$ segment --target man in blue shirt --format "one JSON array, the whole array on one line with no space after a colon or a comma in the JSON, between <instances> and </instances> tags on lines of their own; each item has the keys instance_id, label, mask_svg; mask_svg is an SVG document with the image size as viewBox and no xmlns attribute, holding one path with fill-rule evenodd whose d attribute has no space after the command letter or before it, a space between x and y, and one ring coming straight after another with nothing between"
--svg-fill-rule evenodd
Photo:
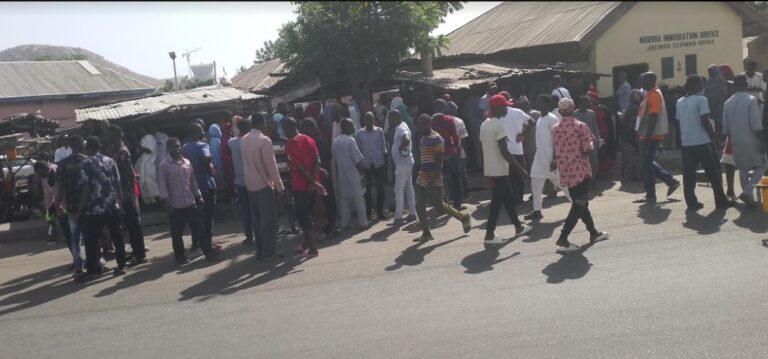
<instances>
[{"instance_id":1,"label":"man in blue shirt","mask_svg":"<svg viewBox=\"0 0 768 359\"><path fill-rule=\"evenodd\" d=\"M700 164L705 171L706 176L714 192L716 207L721 208L726 208L733 205L732 201L727 198L723 190L721 174L718 170L712 145L712 141L718 141L709 119L710 112L707 98L698 94L703 88L701 77L693 75L688 77L685 86L687 94L676 103L676 115L680 125L682 144L683 178L684 194L688 211L697 211L703 207L695 195L696 177L696 172Z\"/></svg>"},{"instance_id":2,"label":"man in blue shirt","mask_svg":"<svg viewBox=\"0 0 768 359\"><path fill-rule=\"evenodd\" d=\"M204 205L202 217L204 231L204 235L208 237L207 239L212 241L213 233L213 219L216 207L216 193L217 189L215 181L212 175L212 158L208 144L203 142L204 134L203 127L197 123L193 123L188 126L188 141L183 145L182 152L183 157L190 161L194 171L198 186L204 201ZM193 243L190 249L192 251L199 249L199 245L193 238Z\"/></svg>"}]
</instances>

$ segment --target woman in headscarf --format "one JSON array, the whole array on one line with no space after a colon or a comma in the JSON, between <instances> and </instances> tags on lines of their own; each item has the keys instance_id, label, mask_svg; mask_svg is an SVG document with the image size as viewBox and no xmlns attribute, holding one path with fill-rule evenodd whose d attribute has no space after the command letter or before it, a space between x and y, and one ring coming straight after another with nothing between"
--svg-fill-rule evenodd
<instances>
[{"instance_id":1,"label":"woman in headscarf","mask_svg":"<svg viewBox=\"0 0 768 359\"><path fill-rule=\"evenodd\" d=\"M321 110L321 106L319 102L313 102L309 104L308 104L305 110L304 111L304 118L312 118L316 125L319 125L320 123L319 119Z\"/></svg>"},{"instance_id":2,"label":"woman in headscarf","mask_svg":"<svg viewBox=\"0 0 768 359\"><path fill-rule=\"evenodd\" d=\"M630 94L630 105L623 113L619 114L618 131L620 140L621 162L621 170L620 179L621 183L637 182L642 180L639 150L639 143L635 127L640 105L644 97L643 93L637 89L633 89Z\"/></svg>"},{"instance_id":3,"label":"woman in headscarf","mask_svg":"<svg viewBox=\"0 0 768 359\"><path fill-rule=\"evenodd\" d=\"M708 71L709 77L705 84L704 94L708 101L711 116L715 123L715 130L718 137L722 138L722 130L723 112L724 104L728 95L728 85L718 66L713 64L708 67Z\"/></svg>"},{"instance_id":4,"label":"woman in headscarf","mask_svg":"<svg viewBox=\"0 0 768 359\"><path fill-rule=\"evenodd\" d=\"M413 121L410 114L409 109L405 104L401 96L398 95L392 99L390 106L390 111L397 109L396 110L400 111L403 122L407 124L407 125L413 134L415 129L414 126Z\"/></svg>"},{"instance_id":5,"label":"woman in headscarf","mask_svg":"<svg viewBox=\"0 0 768 359\"><path fill-rule=\"evenodd\" d=\"M215 123L210 126L208 131L209 147L215 170L213 174L219 190L226 190L226 185L223 180L222 175L222 160L221 151L222 139L221 141L222 133L220 127Z\"/></svg>"}]
</instances>

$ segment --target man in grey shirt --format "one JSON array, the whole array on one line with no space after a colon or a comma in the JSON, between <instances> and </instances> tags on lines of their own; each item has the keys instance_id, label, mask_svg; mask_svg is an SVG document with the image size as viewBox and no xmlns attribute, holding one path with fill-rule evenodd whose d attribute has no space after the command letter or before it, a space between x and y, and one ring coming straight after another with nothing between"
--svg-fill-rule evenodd
<instances>
[{"instance_id":1,"label":"man in grey shirt","mask_svg":"<svg viewBox=\"0 0 768 359\"><path fill-rule=\"evenodd\" d=\"M765 146L762 135L763 126L757 98L747 93L748 82L746 75L737 75L734 80L735 93L725 102L724 111L724 134L730 136L733 147L733 154L736 166L739 171L741 186L744 192L738 197L752 208L756 206L754 191L755 187L761 179L768 168L766 161Z\"/></svg>"},{"instance_id":2,"label":"man in grey shirt","mask_svg":"<svg viewBox=\"0 0 768 359\"><path fill-rule=\"evenodd\" d=\"M357 142L363 157L361 165L364 170L366 181L366 190L365 194L366 210L366 215L369 219L372 212L373 204L371 196L372 186L375 182L377 194L376 208L378 219L382 220L386 218L383 211L385 197L384 182L386 178L386 166L385 157L387 152L385 139L383 130L379 127L374 126L374 116L372 112L366 112L363 116L363 128L357 132Z\"/></svg>"}]
</instances>

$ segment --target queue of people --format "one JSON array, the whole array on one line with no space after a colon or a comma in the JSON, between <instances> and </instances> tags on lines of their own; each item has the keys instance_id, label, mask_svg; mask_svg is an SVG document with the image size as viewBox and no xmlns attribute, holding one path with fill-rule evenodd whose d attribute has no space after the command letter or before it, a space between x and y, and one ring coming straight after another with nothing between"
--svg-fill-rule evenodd
<instances>
[{"instance_id":1,"label":"queue of people","mask_svg":"<svg viewBox=\"0 0 768 359\"><path fill-rule=\"evenodd\" d=\"M695 195L696 169L702 167L712 188L718 209L734 206L732 178L723 190L720 161L738 171L743 192L738 198L749 207L756 206L754 188L767 169L762 98L752 95L760 84L752 67L726 84L731 88L722 104L714 104L722 94L720 67L712 66L707 84L698 76L688 77L682 97L668 105L652 71L640 76L642 89L632 89L622 73L616 96L618 112L615 117L600 102L593 86L586 95L573 100L558 75L553 78L553 92L536 96L532 105L524 95L515 101L491 82L485 95L473 104L485 115L479 126L456 116L459 108L447 95L433 100L434 114L412 112L400 96L381 98L375 108L313 103L298 112L281 104L273 115L260 112L216 122L207 128L201 118L190 121L183 139L144 132L136 156L130 156L121 127L109 126L104 147L99 137L69 136L57 164L38 162L34 169L45 208L58 208L67 215L62 223L73 259L73 270L76 281L87 281L104 272L103 231L106 227L117 264L113 275L125 274L126 268L147 262L139 203L159 202L167 210L173 251L178 265L188 263L187 251L202 250L206 261L219 260L222 248L212 241L219 192L236 192L246 245L252 245L259 261L275 261L285 257L277 248L279 214L283 208L291 231L304 237L294 248L304 259L318 257L318 241L332 238L340 230L364 230L374 221L390 221L396 228L418 219L422 233L415 241L433 240L426 213L428 204L461 222L465 234L473 228L466 210L466 165L473 145L479 146L482 168L492 194L484 244L506 244L510 236L497 234L496 222L503 206L515 228L512 238L528 235L542 218L542 199L550 182L549 197L561 190L572 205L555 245L560 253L580 249L568 239L578 221L584 222L592 243L609 237L598 229L590 211L590 193L604 166L613 166L613 159L598 155L614 132L619 143L622 180L644 181L645 196L636 203L655 204L657 178L667 185L667 197L682 186L688 210L696 211L703 207ZM669 107L673 107L682 147L683 182L677 181L655 159L660 144L670 133ZM523 201L526 183L530 184L533 211L520 220L516 209ZM385 211L387 179L393 179L394 213ZM188 225L192 235L190 249L184 246L183 235ZM122 240L124 228L131 248L130 261ZM360 111L358 124L351 118L350 111ZM85 247L85 266L80 253L81 240Z\"/></svg>"}]
</instances>

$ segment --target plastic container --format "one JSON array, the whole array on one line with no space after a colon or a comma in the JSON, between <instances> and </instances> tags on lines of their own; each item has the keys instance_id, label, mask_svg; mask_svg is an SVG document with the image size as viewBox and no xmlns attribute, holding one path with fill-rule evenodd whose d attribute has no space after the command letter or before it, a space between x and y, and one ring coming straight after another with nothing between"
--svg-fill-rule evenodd
<instances>
[{"instance_id":1,"label":"plastic container","mask_svg":"<svg viewBox=\"0 0 768 359\"><path fill-rule=\"evenodd\" d=\"M764 213L768 213L768 176L763 176L759 184L760 186L762 204L762 208Z\"/></svg>"}]
</instances>

